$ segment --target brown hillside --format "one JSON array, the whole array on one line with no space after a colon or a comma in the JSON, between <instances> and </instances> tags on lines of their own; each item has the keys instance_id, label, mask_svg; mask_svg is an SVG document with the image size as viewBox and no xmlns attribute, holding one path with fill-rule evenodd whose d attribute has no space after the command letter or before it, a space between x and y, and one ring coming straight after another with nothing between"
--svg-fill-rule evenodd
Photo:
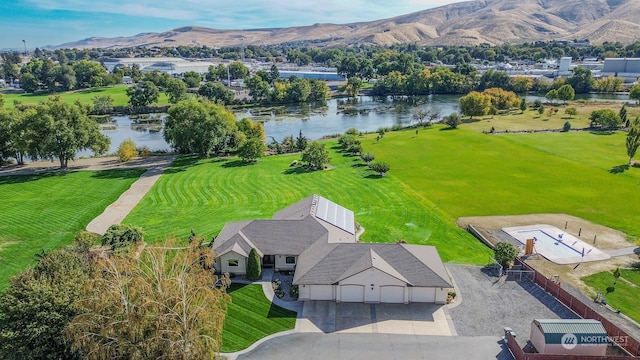
<instances>
[{"instance_id":1,"label":"brown hillside","mask_svg":"<svg viewBox=\"0 0 640 360\"><path fill-rule=\"evenodd\" d=\"M97 47L108 48L138 46L197 45L218 46L279 44L297 42L311 42L326 46L338 46L359 43L390 45L397 43L416 43L422 45L467 45L485 43L493 44L530 42L540 40L587 38L593 43L600 43L605 41L629 43L640 39L640 0L477 0L461 2L387 19L349 24L318 24L307 26L276 29L222 30L191 26L176 29L161 33L147 33L129 37L107 38L92 38L56 46L83 48Z\"/></svg>"}]
</instances>

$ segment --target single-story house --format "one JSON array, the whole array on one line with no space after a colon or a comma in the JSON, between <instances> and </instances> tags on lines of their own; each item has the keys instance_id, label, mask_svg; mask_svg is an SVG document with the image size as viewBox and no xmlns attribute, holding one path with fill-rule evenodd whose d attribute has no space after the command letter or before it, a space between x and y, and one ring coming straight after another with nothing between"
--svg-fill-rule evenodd
<instances>
[{"instance_id":1,"label":"single-story house","mask_svg":"<svg viewBox=\"0 0 640 360\"><path fill-rule=\"evenodd\" d=\"M593 319L536 319L532 321L530 339L532 344L540 354L582 355L587 356L605 356L608 344L608 337L605 329L601 322Z\"/></svg>"},{"instance_id":2,"label":"single-story house","mask_svg":"<svg viewBox=\"0 0 640 360\"><path fill-rule=\"evenodd\" d=\"M226 224L214 241L213 250L216 255L215 268L217 272L226 273L245 274L248 255L254 247L262 260L262 267L273 267L278 271L294 271L293 283L299 285L299 300L330 300L338 302L403 303L419 302L445 303L448 290L453 287L448 274L435 247L405 244L377 244L361 243L357 241L356 226L353 212L318 195L312 195L276 213L271 220L252 220Z\"/></svg>"}]
</instances>

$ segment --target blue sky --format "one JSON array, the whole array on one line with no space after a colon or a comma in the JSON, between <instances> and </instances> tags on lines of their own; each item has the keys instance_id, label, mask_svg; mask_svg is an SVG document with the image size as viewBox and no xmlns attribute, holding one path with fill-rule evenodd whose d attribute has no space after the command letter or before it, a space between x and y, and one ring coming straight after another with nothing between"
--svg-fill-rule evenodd
<instances>
[{"instance_id":1,"label":"blue sky","mask_svg":"<svg viewBox=\"0 0 640 360\"><path fill-rule=\"evenodd\" d=\"M183 26L192 25L224 29L245 29L267 27L283 27L324 23L344 23L382 19L461 1L456 0L341 0L306 1L286 0L238 0L234 1L204 0L0 0L0 49L7 48L23 49L23 39L29 49L83 39L93 36L111 37L120 36L129 36L144 32L160 32Z\"/></svg>"}]
</instances>

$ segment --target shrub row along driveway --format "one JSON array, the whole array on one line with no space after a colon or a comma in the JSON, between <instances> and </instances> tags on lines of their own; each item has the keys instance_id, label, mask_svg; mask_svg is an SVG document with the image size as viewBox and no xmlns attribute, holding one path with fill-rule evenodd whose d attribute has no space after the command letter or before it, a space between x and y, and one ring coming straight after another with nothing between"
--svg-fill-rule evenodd
<instances>
[{"instance_id":1,"label":"shrub row along driveway","mask_svg":"<svg viewBox=\"0 0 640 360\"><path fill-rule=\"evenodd\" d=\"M503 327L511 327L517 334L517 340L523 347L529 338L531 323L533 319L571 319L578 318L574 313L530 281L508 281L486 274L481 267L447 264L445 265L453 277L460 299L456 298L459 302L448 310L452 319L457 333L461 336L503 336Z\"/></svg>"}]
</instances>

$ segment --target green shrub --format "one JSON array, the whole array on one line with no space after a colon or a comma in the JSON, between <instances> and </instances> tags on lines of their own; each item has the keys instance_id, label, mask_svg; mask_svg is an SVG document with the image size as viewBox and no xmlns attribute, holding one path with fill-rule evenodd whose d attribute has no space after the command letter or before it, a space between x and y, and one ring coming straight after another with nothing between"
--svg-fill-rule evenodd
<instances>
[{"instance_id":1,"label":"green shrub","mask_svg":"<svg viewBox=\"0 0 640 360\"><path fill-rule=\"evenodd\" d=\"M134 142L130 139L125 139L119 146L117 152L118 157L121 162L126 162L137 156L138 156L138 151Z\"/></svg>"},{"instance_id":2,"label":"green shrub","mask_svg":"<svg viewBox=\"0 0 640 360\"><path fill-rule=\"evenodd\" d=\"M114 251L142 241L143 239L143 233L141 228L131 225L115 224L110 226L106 232L102 237L102 246L110 246Z\"/></svg>"},{"instance_id":3,"label":"green shrub","mask_svg":"<svg viewBox=\"0 0 640 360\"><path fill-rule=\"evenodd\" d=\"M571 123L568 121L566 121L563 126L563 127L562 131L565 132L569 132L571 128Z\"/></svg>"},{"instance_id":4,"label":"green shrub","mask_svg":"<svg viewBox=\"0 0 640 360\"><path fill-rule=\"evenodd\" d=\"M292 284L290 287L289 294L292 298L297 299L299 296L299 289L298 285Z\"/></svg>"},{"instance_id":5,"label":"green shrub","mask_svg":"<svg viewBox=\"0 0 640 360\"><path fill-rule=\"evenodd\" d=\"M252 248L250 252L247 260L246 271L246 276L248 280L257 280L261 279L261 266L260 257L256 249Z\"/></svg>"}]
</instances>

